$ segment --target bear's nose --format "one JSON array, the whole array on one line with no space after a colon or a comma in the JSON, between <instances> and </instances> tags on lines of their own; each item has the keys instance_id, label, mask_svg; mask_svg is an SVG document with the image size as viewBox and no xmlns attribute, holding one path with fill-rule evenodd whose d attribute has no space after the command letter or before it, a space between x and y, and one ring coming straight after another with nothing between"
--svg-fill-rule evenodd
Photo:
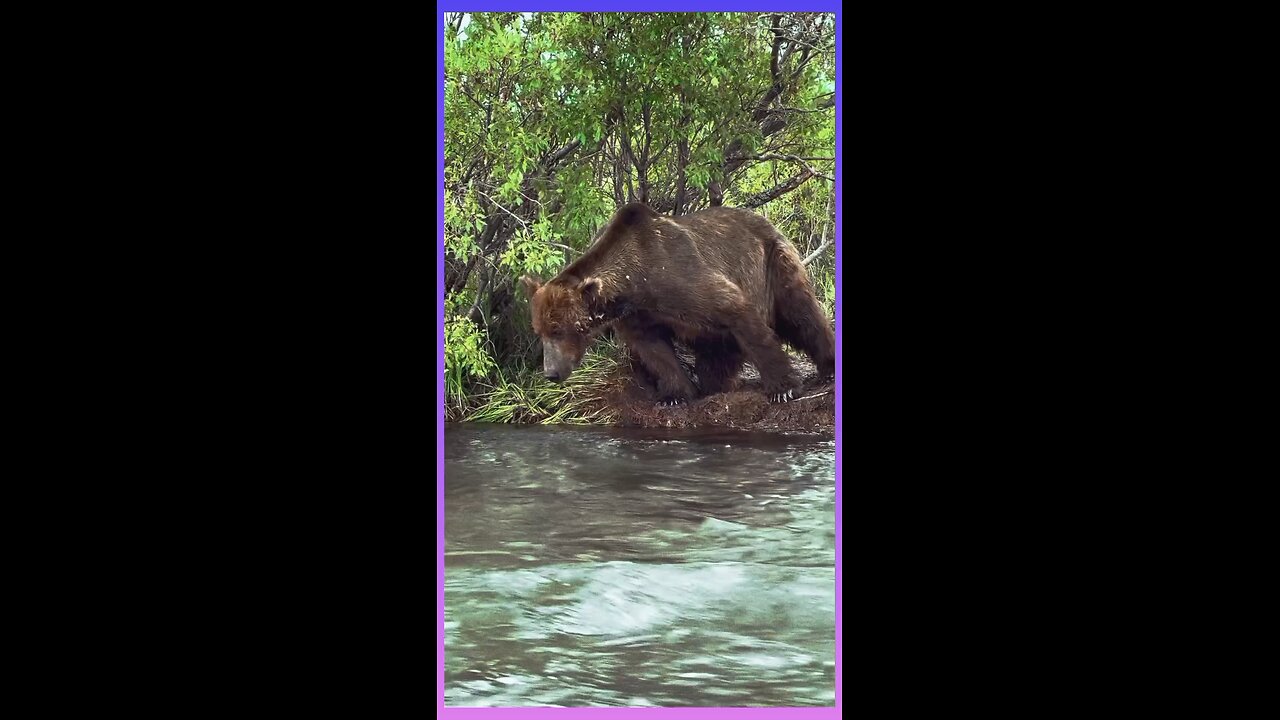
<instances>
[{"instance_id":1,"label":"bear's nose","mask_svg":"<svg viewBox=\"0 0 1280 720\"><path fill-rule=\"evenodd\" d=\"M555 382L559 382L561 378L560 374L556 371L544 371L544 377L548 380Z\"/></svg>"}]
</instances>

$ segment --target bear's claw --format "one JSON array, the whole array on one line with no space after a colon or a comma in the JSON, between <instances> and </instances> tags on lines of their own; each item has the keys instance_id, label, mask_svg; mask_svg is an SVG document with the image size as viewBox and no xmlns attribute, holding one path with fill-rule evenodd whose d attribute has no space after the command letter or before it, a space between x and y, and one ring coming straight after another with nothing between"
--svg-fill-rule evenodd
<instances>
[{"instance_id":1,"label":"bear's claw","mask_svg":"<svg viewBox=\"0 0 1280 720\"><path fill-rule=\"evenodd\" d=\"M658 403L659 407L672 407L683 404L687 401L683 399L673 399L671 400L665 400Z\"/></svg>"},{"instance_id":2,"label":"bear's claw","mask_svg":"<svg viewBox=\"0 0 1280 720\"><path fill-rule=\"evenodd\" d=\"M793 389L785 392L775 394L770 396L770 403L780 403L789 402L794 399L796 391Z\"/></svg>"}]
</instances>

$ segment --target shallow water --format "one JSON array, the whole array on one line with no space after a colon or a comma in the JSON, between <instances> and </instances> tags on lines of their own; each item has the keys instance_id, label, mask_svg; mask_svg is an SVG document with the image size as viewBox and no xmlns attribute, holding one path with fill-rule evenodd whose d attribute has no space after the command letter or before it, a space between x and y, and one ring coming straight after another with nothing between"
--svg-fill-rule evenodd
<instances>
[{"instance_id":1,"label":"shallow water","mask_svg":"<svg viewBox=\"0 0 1280 720\"><path fill-rule=\"evenodd\" d=\"M446 523L445 640L446 704L452 706L596 705L669 706L793 706L834 704L835 606L834 441L827 439L734 432L627 430L466 424L445 426Z\"/></svg>"}]
</instances>

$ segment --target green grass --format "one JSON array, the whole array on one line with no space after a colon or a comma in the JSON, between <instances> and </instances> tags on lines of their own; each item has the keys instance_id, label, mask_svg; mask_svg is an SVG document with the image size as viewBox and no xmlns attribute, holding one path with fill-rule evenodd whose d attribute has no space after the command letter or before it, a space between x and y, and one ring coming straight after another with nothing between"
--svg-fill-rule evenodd
<instances>
[{"instance_id":1,"label":"green grass","mask_svg":"<svg viewBox=\"0 0 1280 720\"><path fill-rule=\"evenodd\" d=\"M495 372L490 379L477 382L473 393L458 399L450 408L450 419L471 422L560 424L605 424L613 421L612 411L605 405L605 399L618 381L617 349L612 343L600 342L584 359L582 364L565 383L557 384L546 381L533 369L505 373Z\"/></svg>"}]
</instances>

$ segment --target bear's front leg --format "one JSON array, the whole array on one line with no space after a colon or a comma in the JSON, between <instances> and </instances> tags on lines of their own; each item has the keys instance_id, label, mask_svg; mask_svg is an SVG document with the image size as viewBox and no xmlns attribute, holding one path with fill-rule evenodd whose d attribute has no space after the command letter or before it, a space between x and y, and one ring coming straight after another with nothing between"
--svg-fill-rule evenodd
<instances>
[{"instance_id":1,"label":"bear's front leg","mask_svg":"<svg viewBox=\"0 0 1280 720\"><path fill-rule=\"evenodd\" d=\"M696 389L685 373L670 341L665 338L657 337L640 332L624 332L620 333L633 359L641 364L656 386L656 393L661 404L672 405L695 399L697 395Z\"/></svg>"},{"instance_id":2,"label":"bear's front leg","mask_svg":"<svg viewBox=\"0 0 1280 720\"><path fill-rule=\"evenodd\" d=\"M640 360L629 346L623 345L624 353L631 371L632 382L651 396L656 393L658 380Z\"/></svg>"}]
</instances>

